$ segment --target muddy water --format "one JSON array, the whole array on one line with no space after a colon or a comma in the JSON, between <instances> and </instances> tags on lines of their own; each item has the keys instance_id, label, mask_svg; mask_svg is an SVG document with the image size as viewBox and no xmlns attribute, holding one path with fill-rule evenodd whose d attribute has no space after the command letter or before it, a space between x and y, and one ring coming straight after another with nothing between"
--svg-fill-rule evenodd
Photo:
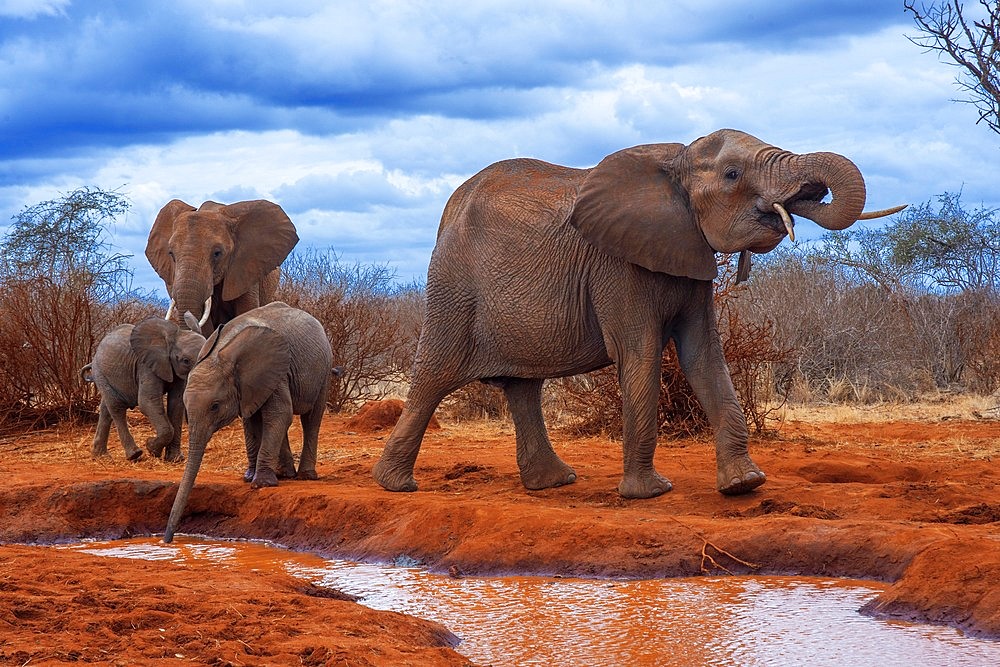
<instances>
[{"instance_id":1,"label":"muddy water","mask_svg":"<svg viewBox=\"0 0 1000 667\"><path fill-rule=\"evenodd\" d=\"M87 543L70 547L98 555L149 560L207 561L220 566L253 569L282 569L298 577L363 597L361 603L380 610L391 610L437 621L463 639L456 649L477 663L495 665L688 665L711 664L770 665L839 665L920 666L1000 665L1000 643L968 638L948 628L879 621L859 615L857 609L878 594L881 584L816 578L766 577L733 577L626 581L586 580L533 577L459 578L430 574L402 558L394 565L359 564L297 553L259 543L217 541L179 535L174 544L165 545L156 538Z\"/></svg>"}]
</instances>

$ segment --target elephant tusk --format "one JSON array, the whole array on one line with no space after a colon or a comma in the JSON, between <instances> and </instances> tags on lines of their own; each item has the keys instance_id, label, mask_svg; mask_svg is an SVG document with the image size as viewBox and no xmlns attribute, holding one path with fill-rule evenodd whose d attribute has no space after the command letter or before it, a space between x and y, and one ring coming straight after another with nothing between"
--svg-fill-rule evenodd
<instances>
[{"instance_id":1,"label":"elephant tusk","mask_svg":"<svg viewBox=\"0 0 1000 667\"><path fill-rule=\"evenodd\" d=\"M742 250L739 255L737 267L736 284L747 281L751 270L751 254L749 250Z\"/></svg>"},{"instance_id":2,"label":"elephant tusk","mask_svg":"<svg viewBox=\"0 0 1000 667\"><path fill-rule=\"evenodd\" d=\"M174 313L175 307L175 303L174 299L171 299L167 312L164 318L165 320L170 321Z\"/></svg>"},{"instance_id":3,"label":"elephant tusk","mask_svg":"<svg viewBox=\"0 0 1000 667\"><path fill-rule=\"evenodd\" d=\"M212 296L211 295L205 300L203 316L198 322L199 326L203 326L209 317L212 300Z\"/></svg>"},{"instance_id":4,"label":"elephant tusk","mask_svg":"<svg viewBox=\"0 0 1000 667\"><path fill-rule=\"evenodd\" d=\"M794 242L795 240L793 224L791 217L782 205L778 202L774 202L773 205L774 210L778 213L781 218L787 232L790 241Z\"/></svg>"},{"instance_id":5,"label":"elephant tusk","mask_svg":"<svg viewBox=\"0 0 1000 667\"><path fill-rule=\"evenodd\" d=\"M885 209L867 212L862 213L858 218L858 220L869 220L888 216L906 209L909 205L901 205Z\"/></svg>"}]
</instances>

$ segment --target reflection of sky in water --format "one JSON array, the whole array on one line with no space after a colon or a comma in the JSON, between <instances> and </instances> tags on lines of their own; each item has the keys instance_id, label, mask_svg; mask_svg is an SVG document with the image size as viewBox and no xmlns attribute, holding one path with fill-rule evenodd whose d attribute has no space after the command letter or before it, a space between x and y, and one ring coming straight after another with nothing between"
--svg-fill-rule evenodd
<instances>
[{"instance_id":1,"label":"reflection of sky in water","mask_svg":"<svg viewBox=\"0 0 1000 667\"><path fill-rule=\"evenodd\" d=\"M866 665L911 667L1000 665L1000 643L967 638L948 628L877 621L857 614L857 609L877 594L877 589L857 582L808 578L738 577L620 581L520 577L455 579L418 569L327 560L252 543L203 541L184 536L170 546L151 538L79 545L79 549L93 554L152 560L201 560L256 569L283 568L294 575L362 597L361 603L372 608L402 612L442 623L463 640L457 650L479 663L498 665L572 664L577 665Z\"/></svg>"}]
</instances>

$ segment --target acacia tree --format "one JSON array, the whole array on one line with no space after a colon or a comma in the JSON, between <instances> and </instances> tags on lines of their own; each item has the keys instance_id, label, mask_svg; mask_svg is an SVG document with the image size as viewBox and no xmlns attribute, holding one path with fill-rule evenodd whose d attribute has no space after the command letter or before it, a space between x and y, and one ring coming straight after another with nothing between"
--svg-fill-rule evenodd
<instances>
[{"instance_id":1,"label":"acacia tree","mask_svg":"<svg viewBox=\"0 0 1000 667\"><path fill-rule=\"evenodd\" d=\"M844 230L827 233L811 252L813 261L837 267L855 284L873 283L889 292L899 292L907 289L919 292L955 293L967 290L1000 294L1000 220L995 209L983 207L973 210L966 209L961 202L961 193L945 193L938 197L936 210L930 201L909 208L883 227Z\"/></svg>"},{"instance_id":2,"label":"acacia tree","mask_svg":"<svg viewBox=\"0 0 1000 667\"><path fill-rule=\"evenodd\" d=\"M91 359L96 345L110 328L124 322L133 322L151 311L148 297L131 289L132 272L127 262L128 256L115 251L108 234L108 226L128 209L129 203L122 194L94 188L81 188L61 197L29 206L16 215L0 245L0 431L83 416L92 417L97 400L94 390L80 380L79 369Z\"/></svg>"},{"instance_id":3,"label":"acacia tree","mask_svg":"<svg viewBox=\"0 0 1000 667\"><path fill-rule=\"evenodd\" d=\"M961 71L956 80L957 86L968 94L969 99L963 101L971 103L977 108L980 118L995 132L1000 133L1000 6L993 0L979 0L980 12L967 12L959 0L952 0L938 4L917 3L910 0L904 0L904 10L912 14L921 36L909 38L915 44L948 57ZM984 13L980 19L974 19L970 14Z\"/></svg>"}]
</instances>

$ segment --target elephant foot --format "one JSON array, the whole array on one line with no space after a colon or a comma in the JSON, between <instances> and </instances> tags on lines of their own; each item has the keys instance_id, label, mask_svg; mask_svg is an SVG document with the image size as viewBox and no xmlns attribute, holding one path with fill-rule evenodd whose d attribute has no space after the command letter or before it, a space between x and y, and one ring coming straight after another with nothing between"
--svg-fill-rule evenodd
<instances>
[{"instance_id":1,"label":"elephant foot","mask_svg":"<svg viewBox=\"0 0 1000 667\"><path fill-rule=\"evenodd\" d=\"M165 462L176 463L182 463L185 459L184 455L179 451L175 451L167 450L164 455L163 459Z\"/></svg>"},{"instance_id":2,"label":"elephant foot","mask_svg":"<svg viewBox=\"0 0 1000 667\"><path fill-rule=\"evenodd\" d=\"M143 454L142 450L137 448L129 453L127 450L126 455L127 459L132 462L137 462L142 459Z\"/></svg>"},{"instance_id":3,"label":"elephant foot","mask_svg":"<svg viewBox=\"0 0 1000 667\"><path fill-rule=\"evenodd\" d=\"M158 438L148 438L145 443L145 448L153 458L160 458L164 451L165 443L160 442Z\"/></svg>"},{"instance_id":4,"label":"elephant foot","mask_svg":"<svg viewBox=\"0 0 1000 667\"><path fill-rule=\"evenodd\" d=\"M653 471L644 474L626 475L619 484L618 491L623 498L632 499L645 499L655 497L670 491L673 485L668 479Z\"/></svg>"},{"instance_id":5,"label":"elephant foot","mask_svg":"<svg viewBox=\"0 0 1000 667\"><path fill-rule=\"evenodd\" d=\"M574 483L577 478L575 471L559 459L556 464L542 468L532 467L526 467L520 471L520 477L523 485L526 489L535 490L557 487Z\"/></svg>"},{"instance_id":6,"label":"elephant foot","mask_svg":"<svg viewBox=\"0 0 1000 667\"><path fill-rule=\"evenodd\" d=\"M297 477L294 465L289 468L280 465L276 476L280 479L293 479Z\"/></svg>"},{"instance_id":7,"label":"elephant foot","mask_svg":"<svg viewBox=\"0 0 1000 667\"><path fill-rule=\"evenodd\" d=\"M301 480L318 480L318 475L315 470L300 470L295 477Z\"/></svg>"},{"instance_id":8,"label":"elephant foot","mask_svg":"<svg viewBox=\"0 0 1000 667\"><path fill-rule=\"evenodd\" d=\"M747 493L765 483L767 477L753 462L747 455L742 455L732 459L724 464L720 464L717 473L717 490L726 495L738 495Z\"/></svg>"},{"instance_id":9,"label":"elephant foot","mask_svg":"<svg viewBox=\"0 0 1000 667\"><path fill-rule=\"evenodd\" d=\"M255 475L255 468L249 467L243 474L243 482L250 483L253 479Z\"/></svg>"},{"instance_id":10,"label":"elephant foot","mask_svg":"<svg viewBox=\"0 0 1000 667\"><path fill-rule=\"evenodd\" d=\"M376 481L386 490L396 492L413 492L417 490L417 484L410 470L405 470L393 469L384 459L380 459L375 465L372 470L372 474Z\"/></svg>"},{"instance_id":11,"label":"elephant foot","mask_svg":"<svg viewBox=\"0 0 1000 667\"><path fill-rule=\"evenodd\" d=\"M257 471L253 476L251 483L251 488L257 489L267 487L274 487L278 486L278 481L277 476L274 471L267 469L263 469Z\"/></svg>"}]
</instances>

